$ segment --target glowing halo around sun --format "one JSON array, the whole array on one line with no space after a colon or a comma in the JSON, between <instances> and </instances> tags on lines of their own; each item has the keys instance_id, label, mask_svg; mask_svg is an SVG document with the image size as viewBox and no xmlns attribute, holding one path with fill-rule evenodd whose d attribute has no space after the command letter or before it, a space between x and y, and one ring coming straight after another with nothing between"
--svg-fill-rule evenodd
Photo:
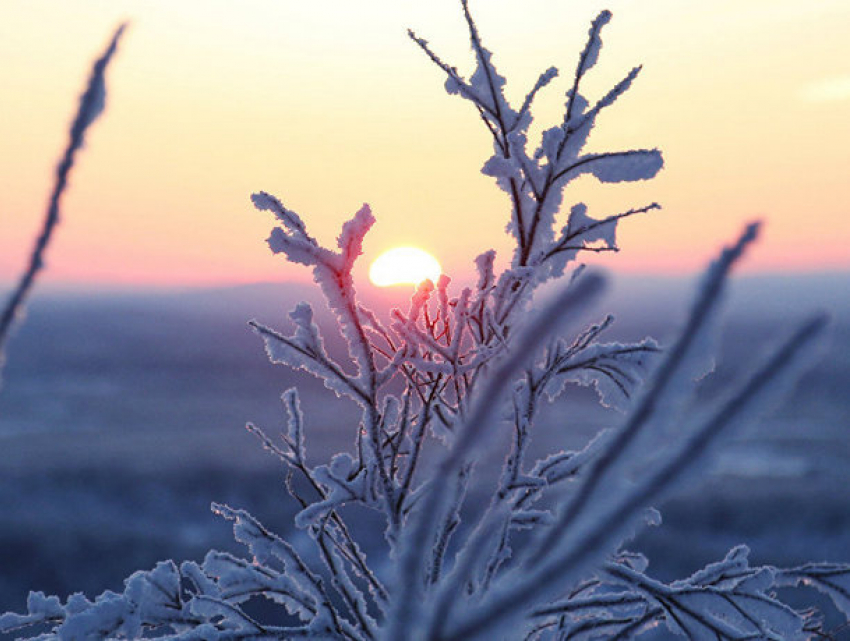
<instances>
[{"instance_id":1,"label":"glowing halo around sun","mask_svg":"<svg viewBox=\"0 0 850 641\"><path fill-rule=\"evenodd\" d=\"M427 278L436 283L442 272L439 262L429 253L421 249L407 246L409 247L397 247L386 251L379 256L372 264L369 271L369 278L374 285L381 287L404 284L418 285Z\"/></svg>"}]
</instances>

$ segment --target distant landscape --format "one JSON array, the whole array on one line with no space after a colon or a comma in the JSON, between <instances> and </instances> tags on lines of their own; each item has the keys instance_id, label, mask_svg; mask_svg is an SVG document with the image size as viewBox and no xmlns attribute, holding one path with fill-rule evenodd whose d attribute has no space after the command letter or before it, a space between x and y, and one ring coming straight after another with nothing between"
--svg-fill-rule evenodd
<instances>
[{"instance_id":1,"label":"distant landscape","mask_svg":"<svg viewBox=\"0 0 850 641\"><path fill-rule=\"evenodd\" d=\"M280 532L291 532L294 507L285 497L281 467L242 426L250 420L273 434L285 420L279 394L295 384L301 391L307 425L329 451L351 446L358 413L311 378L268 363L260 341L245 325L250 317L287 330L286 313L300 299L318 300L312 287L270 284L232 288L115 295L88 293L37 295L9 347L0 406L0 611L22 608L28 589L64 594L83 589L90 597L106 588L119 589L124 576L164 558L200 558L209 547L236 550L228 526L208 512L212 500L246 508ZM664 579L679 578L740 542L752 544L754 561L789 564L811 560L846 561L850 547L850 334L850 275L740 277L734 285L716 372L701 382L701 397L709 403L723 383L787 332L808 310L829 309L835 318L829 346L785 403L757 428L729 443L710 478L699 479L662 509L664 525L634 545L649 552L652 573ZM615 278L610 297L598 312L615 311L618 319L608 338L670 337L686 310L693 280L628 277ZM593 391L576 387L550 408L535 446L579 446L601 426L618 421L619 414L598 407ZM340 337L328 336L329 349L340 353ZM398 305L405 306L404 290L395 290Z\"/></svg>"}]
</instances>

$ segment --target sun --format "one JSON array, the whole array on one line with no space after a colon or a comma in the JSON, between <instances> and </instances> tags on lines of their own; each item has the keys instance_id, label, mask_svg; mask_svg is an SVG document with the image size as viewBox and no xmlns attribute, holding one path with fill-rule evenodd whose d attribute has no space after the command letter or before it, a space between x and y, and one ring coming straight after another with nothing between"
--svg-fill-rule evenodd
<instances>
[{"instance_id":1,"label":"sun","mask_svg":"<svg viewBox=\"0 0 850 641\"><path fill-rule=\"evenodd\" d=\"M411 284L416 285L427 279L436 282L442 272L441 266L435 257L423 250L415 247L406 246L393 248L382 253L372 264L369 271L369 277L374 285L381 287L403 284Z\"/></svg>"}]
</instances>

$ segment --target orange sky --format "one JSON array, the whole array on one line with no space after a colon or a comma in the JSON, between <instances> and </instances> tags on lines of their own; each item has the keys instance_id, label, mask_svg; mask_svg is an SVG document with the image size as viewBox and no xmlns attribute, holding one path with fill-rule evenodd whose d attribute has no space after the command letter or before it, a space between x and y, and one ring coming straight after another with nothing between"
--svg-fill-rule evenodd
<instances>
[{"instance_id":1,"label":"orange sky","mask_svg":"<svg viewBox=\"0 0 850 641\"><path fill-rule=\"evenodd\" d=\"M75 172L43 278L49 284L208 284L310 278L303 268L286 266L264 246L272 221L249 204L250 192L265 189L302 214L312 232L329 244L343 221L368 201L377 217L361 267L393 244L416 244L433 252L451 275L470 273L473 255L493 246L506 257L507 200L479 168L490 152L489 136L470 105L444 92L442 75L405 36L409 25L466 75L473 65L457 0L294 1L158 0L33 0L0 3L0 283L8 283L20 271L41 218L53 168L91 61L121 18L133 21L109 74L108 110L92 131ZM584 88L597 98L638 62L645 67L633 90L600 118L589 147L597 151L659 146L665 153L666 168L654 181L626 186L600 186L588 177L572 183L566 201L586 200L597 217L658 200L665 210L620 224L621 254L604 256L609 267L633 271L693 271L753 217L767 219L764 237L746 263L752 271L850 269L850 4L845 0L717 0L707 3L660 0L589 2L526 0L520 13L514 0L471 0L479 26L501 72L508 77L508 96L520 100L539 72L554 63L563 73L538 104L535 133L558 120L565 90L592 17L605 5L614 11L601 59Z\"/></svg>"}]
</instances>

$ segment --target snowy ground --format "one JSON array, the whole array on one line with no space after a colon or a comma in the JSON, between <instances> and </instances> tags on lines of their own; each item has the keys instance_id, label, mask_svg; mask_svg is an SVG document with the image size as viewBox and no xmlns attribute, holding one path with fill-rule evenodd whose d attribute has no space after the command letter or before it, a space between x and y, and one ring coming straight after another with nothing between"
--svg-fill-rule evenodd
<instances>
[{"instance_id":1,"label":"snowy ground","mask_svg":"<svg viewBox=\"0 0 850 641\"><path fill-rule=\"evenodd\" d=\"M228 527L209 513L212 500L246 508L279 531L291 531L292 504L286 501L280 469L242 425L251 420L273 432L284 420L278 394L290 385L299 384L315 457L350 444L354 411L313 382L266 363L260 341L245 328L245 320L255 316L272 325L284 326L285 310L304 292L261 287L175 296L39 298L11 346L0 403L0 609L22 609L28 589L64 594L81 589L91 596L107 588L120 589L122 578L163 558L200 558L210 546L234 550ZM634 544L647 552L656 576L672 579L722 556L734 543L749 542L756 562L791 564L807 560L850 560L850 332L850 295L844 277L782 280L752 279L738 287L723 340L720 366L705 395L745 365L807 309L830 307L836 316L832 339L824 360L803 379L794 396L757 429L730 443L713 474L673 498L663 509L665 525L644 533ZM630 281L615 288L613 298L621 337L669 337L686 304L688 285L675 281ZM618 416L598 409L589 390L576 390L567 403L551 408L536 445L575 445Z\"/></svg>"}]
</instances>

